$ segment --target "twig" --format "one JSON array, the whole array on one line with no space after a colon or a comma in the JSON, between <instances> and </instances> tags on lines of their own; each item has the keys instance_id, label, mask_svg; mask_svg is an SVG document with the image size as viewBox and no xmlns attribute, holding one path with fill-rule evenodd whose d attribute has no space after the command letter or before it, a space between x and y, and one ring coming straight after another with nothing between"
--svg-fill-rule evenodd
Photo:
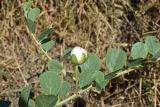
<instances>
[{"instance_id":1,"label":"twig","mask_svg":"<svg viewBox=\"0 0 160 107\"><path fill-rule=\"evenodd\" d=\"M23 74L19 64L17 60L15 58L15 61L19 70L20 73L25 84L27 87L29 85Z\"/></svg>"},{"instance_id":2,"label":"twig","mask_svg":"<svg viewBox=\"0 0 160 107\"><path fill-rule=\"evenodd\" d=\"M101 101L101 107L105 107L104 98L104 94L105 94L103 90L101 93L100 103Z\"/></svg>"},{"instance_id":3,"label":"twig","mask_svg":"<svg viewBox=\"0 0 160 107\"><path fill-rule=\"evenodd\" d=\"M17 93L21 92L22 89L21 88L19 89L9 90L5 90L0 93L0 96L4 95L2 94L11 93Z\"/></svg>"},{"instance_id":4,"label":"twig","mask_svg":"<svg viewBox=\"0 0 160 107\"><path fill-rule=\"evenodd\" d=\"M16 53L14 51L14 47L13 45L13 50L12 50L14 57L14 59L16 63L18 69L23 80L26 86L28 86L29 85L23 74L19 64L16 58L17 58L16 55Z\"/></svg>"},{"instance_id":5,"label":"twig","mask_svg":"<svg viewBox=\"0 0 160 107\"><path fill-rule=\"evenodd\" d=\"M157 89L156 76L156 72L154 75L154 107L157 107Z\"/></svg>"},{"instance_id":6,"label":"twig","mask_svg":"<svg viewBox=\"0 0 160 107\"><path fill-rule=\"evenodd\" d=\"M142 95L141 97L142 93L142 77L139 82L139 96L141 104L142 107Z\"/></svg>"},{"instance_id":7,"label":"twig","mask_svg":"<svg viewBox=\"0 0 160 107\"><path fill-rule=\"evenodd\" d=\"M135 102L129 102L125 103L117 104L110 106L108 107L118 107L122 106L126 104L133 104Z\"/></svg>"},{"instance_id":8,"label":"twig","mask_svg":"<svg viewBox=\"0 0 160 107\"><path fill-rule=\"evenodd\" d=\"M74 99L78 97L85 92L90 90L92 87L93 86L89 86L89 87L83 90L81 90L77 93L79 94L74 94L68 98L56 104L54 107L58 107L61 106L69 101Z\"/></svg>"},{"instance_id":9,"label":"twig","mask_svg":"<svg viewBox=\"0 0 160 107\"><path fill-rule=\"evenodd\" d=\"M130 26L137 36L139 40L140 39L140 35L139 34L135 29L131 23L129 21L125 15L123 15L124 18Z\"/></svg>"}]
</instances>

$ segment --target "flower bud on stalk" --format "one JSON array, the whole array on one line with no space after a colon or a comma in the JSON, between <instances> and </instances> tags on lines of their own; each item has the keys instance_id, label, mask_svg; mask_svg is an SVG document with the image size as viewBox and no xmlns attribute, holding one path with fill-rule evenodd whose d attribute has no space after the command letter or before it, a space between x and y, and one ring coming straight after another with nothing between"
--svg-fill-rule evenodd
<instances>
[{"instance_id":1,"label":"flower bud on stalk","mask_svg":"<svg viewBox=\"0 0 160 107\"><path fill-rule=\"evenodd\" d=\"M87 59L87 51L84 49L80 47L74 47L72 51L71 52L71 62L76 65L79 65L84 63Z\"/></svg>"}]
</instances>

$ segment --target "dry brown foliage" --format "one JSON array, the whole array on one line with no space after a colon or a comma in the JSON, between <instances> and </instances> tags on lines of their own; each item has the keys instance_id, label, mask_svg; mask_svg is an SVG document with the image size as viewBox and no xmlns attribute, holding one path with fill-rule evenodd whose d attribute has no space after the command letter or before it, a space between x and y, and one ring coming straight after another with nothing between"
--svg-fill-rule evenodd
<instances>
[{"instance_id":1,"label":"dry brown foliage","mask_svg":"<svg viewBox=\"0 0 160 107\"><path fill-rule=\"evenodd\" d=\"M41 8L41 13L37 21L37 28L36 33L39 34L44 29L50 26L54 27L54 32L51 38L56 41L56 46L49 53L53 58L57 58L63 50L76 45L86 48L89 52L94 52L101 58L102 64L108 47L120 47L124 49L129 53L131 45L138 41L142 41L143 38L148 35L152 35L160 37L160 0L41 0L37 0L33 6L37 6ZM38 74L46 69L46 58L42 54L30 36L26 25L21 7L25 0L1 0L0 3L0 99L12 101L11 107L17 107L18 99L20 89L27 84L32 84L33 88L33 91L38 93L39 89L38 78ZM105 100L105 106L110 107L156 107L160 106L160 77L159 66L158 65L153 65L119 78L113 80L106 89L103 94L104 98L100 99L101 95L91 92L84 96L88 106L93 107L101 106L100 100ZM107 70L104 64L102 66L102 70ZM72 69L72 66L67 69Z\"/></svg>"}]
</instances>

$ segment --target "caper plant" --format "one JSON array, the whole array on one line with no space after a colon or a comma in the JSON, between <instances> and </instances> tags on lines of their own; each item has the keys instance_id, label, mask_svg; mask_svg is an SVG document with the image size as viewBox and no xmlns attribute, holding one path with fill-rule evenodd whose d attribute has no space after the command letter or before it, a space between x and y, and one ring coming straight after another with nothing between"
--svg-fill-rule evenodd
<instances>
[{"instance_id":1,"label":"caper plant","mask_svg":"<svg viewBox=\"0 0 160 107\"><path fill-rule=\"evenodd\" d=\"M104 74L100 69L101 66L99 57L94 53L89 53L84 49L80 47L75 47L72 49L66 49L60 59L52 59L48 54L49 50L51 50L55 42L47 36L53 32L53 28L48 28L43 31L39 34L38 39L35 33L36 26L35 21L40 13L40 9L36 7L37 8L32 8L32 2L30 1L24 3L22 7L24 12L24 14L28 27L31 36L35 42L39 47L44 54L48 59L48 68L45 72L41 73L39 77L40 85L40 89L41 93L33 99L29 96L32 89L31 85L24 87L21 93L19 101L19 107L56 107L61 106L65 104L71 100L73 100L85 92L89 91L93 88L100 92L105 89L108 82L112 79L130 72L140 68L146 66L151 63L155 63L159 61L160 53L160 42L155 36L151 36L145 37L144 42L138 42L134 44L131 49L131 57L127 59L127 54L123 49L117 48L108 48L105 59L106 65L109 72L108 74ZM76 75L76 82L78 89L75 94L69 96L69 91L70 93L71 86L69 82L63 79L64 74L63 69L62 63L66 57L70 57L71 61L74 65L76 69L75 72L79 73L79 75ZM76 68L79 67L80 71Z\"/></svg>"}]
</instances>

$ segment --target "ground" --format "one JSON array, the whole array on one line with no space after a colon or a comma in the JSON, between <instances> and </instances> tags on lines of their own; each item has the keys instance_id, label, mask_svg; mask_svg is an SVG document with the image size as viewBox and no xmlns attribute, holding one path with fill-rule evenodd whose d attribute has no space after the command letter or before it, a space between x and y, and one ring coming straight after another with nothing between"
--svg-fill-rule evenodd
<instances>
[{"instance_id":1,"label":"ground","mask_svg":"<svg viewBox=\"0 0 160 107\"><path fill-rule=\"evenodd\" d=\"M64 49L80 46L86 49L87 51L96 53L101 60L102 65L101 67L103 72L108 73L108 71L105 65L104 60L108 47L119 47L124 49L130 57L130 49L134 42L142 41L147 35L152 35L160 38L160 0L85 0L35 0L33 7L38 7L41 9L41 13L36 22L37 26L36 32L37 36L42 30L51 26L54 28L54 33L50 36L56 43L53 49L48 54L53 58L59 58ZM27 84L32 84L34 93L38 95L39 89L38 75L46 69L47 59L40 50L33 40L33 39L29 34L21 6L26 0L1 0L0 3L0 70L0 100L8 100L12 102L10 107L17 107L19 94L20 94L20 89ZM103 93L105 104L105 106L110 107L158 107L160 103L160 80L159 63L147 66L143 69L137 70L126 75L115 79L110 82ZM88 94L84 94L83 99L86 103L88 107L93 107L100 106L101 99L101 95L91 92ZM74 70L68 63L67 71Z\"/></svg>"}]
</instances>

